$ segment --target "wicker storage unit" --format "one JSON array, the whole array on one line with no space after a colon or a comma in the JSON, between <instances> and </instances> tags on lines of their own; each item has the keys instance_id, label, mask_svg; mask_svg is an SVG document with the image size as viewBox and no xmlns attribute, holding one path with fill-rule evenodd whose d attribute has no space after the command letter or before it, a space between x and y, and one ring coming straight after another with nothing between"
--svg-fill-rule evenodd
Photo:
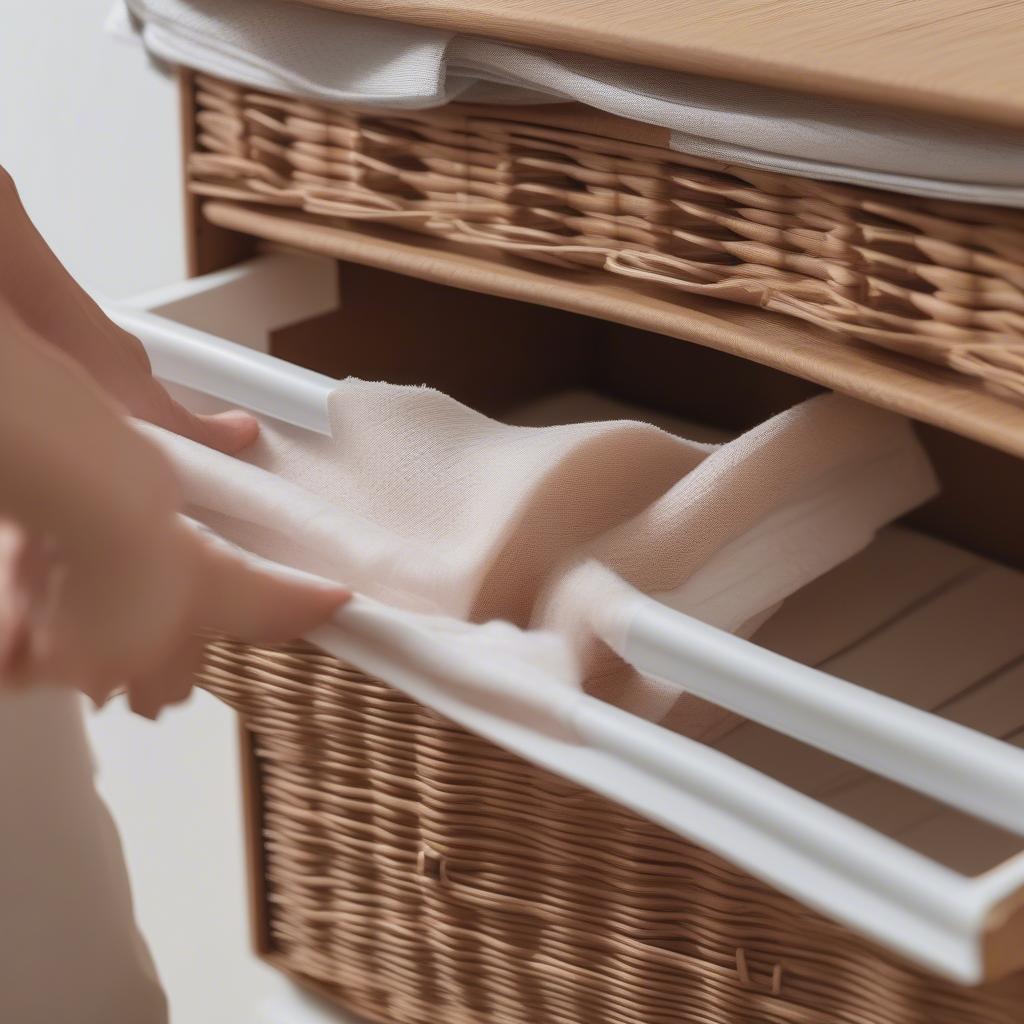
<instances>
[{"instance_id":1,"label":"wicker storage unit","mask_svg":"<svg viewBox=\"0 0 1024 1024\"><path fill-rule=\"evenodd\" d=\"M824 386L915 418L947 492L914 525L1003 563L1024 566L1019 513L1024 483L1024 211L914 197L718 163L670 150L666 132L571 104L504 108L463 105L395 112L323 105L186 71L183 86L192 271L219 271L252 257L266 242L342 260L341 307L270 335L273 353L328 374L431 384L490 415L524 398L544 348L557 351L536 392L615 381L616 395L675 415L723 412L719 426L745 426ZM240 713L255 944L266 961L336 1005L384 1024L1024 1024L1024 909L1014 901L983 922L980 961L994 980L971 987L940 978L787 896L715 854L466 730L390 686L304 643L262 648L217 638L208 644L200 683ZM449 4L392 0L379 16L535 45L575 46L579 4ZM830 82L831 96L878 102L892 83L868 69L860 86L852 49L832 76L801 38L796 54L745 79L794 89L810 69ZM659 50L658 5L626 19L621 0L601 0L624 20L625 57L690 71L689 34ZM1003 88L978 71L988 92L979 100L951 74L950 95L896 84L907 109L971 116ZM618 36L595 18L581 28L580 53L618 58ZM436 321L465 317L444 339L419 338L424 310ZM314 6L378 15L357 0L314 0ZM678 377L694 385L679 409L664 400ZM696 26L713 57L718 43L710 19ZM832 33L832 20L808 8L820 34ZM570 365L593 341L594 365ZM734 72L750 55L726 48ZM640 352L659 354L644 373Z\"/></svg>"},{"instance_id":2,"label":"wicker storage unit","mask_svg":"<svg viewBox=\"0 0 1024 1024\"><path fill-rule=\"evenodd\" d=\"M498 258L503 255L602 277L612 275L775 311L855 340L944 365L1024 400L1024 211L896 195L701 160L643 140L659 133L610 117L590 117L587 131L571 126L589 119L569 111L456 108L385 115L270 95L200 75L196 90L197 149L189 161L191 190L197 195L290 210L323 225L370 222L433 236Z\"/></svg>"},{"instance_id":3,"label":"wicker storage unit","mask_svg":"<svg viewBox=\"0 0 1024 1024\"><path fill-rule=\"evenodd\" d=\"M693 845L474 736L388 687L303 644L264 649L218 640L208 646L202 685L241 713L251 776L250 839L258 857L255 882L257 944L272 964L362 1016L389 1024L655 1024L682 1021L728 1024L1018 1024L1024 1020L1024 973L980 988L963 988L917 970Z\"/></svg>"}]
</instances>

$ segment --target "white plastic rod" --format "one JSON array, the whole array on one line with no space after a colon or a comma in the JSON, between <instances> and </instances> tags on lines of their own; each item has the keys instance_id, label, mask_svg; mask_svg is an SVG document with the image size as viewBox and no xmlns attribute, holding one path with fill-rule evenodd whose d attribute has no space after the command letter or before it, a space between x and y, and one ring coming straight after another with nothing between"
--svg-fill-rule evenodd
<instances>
[{"instance_id":1,"label":"white plastic rod","mask_svg":"<svg viewBox=\"0 0 1024 1024\"><path fill-rule=\"evenodd\" d=\"M1024 894L1024 850L990 869L975 879L971 883L979 898L983 899L987 906L995 906L1007 900L1016 899L1020 894Z\"/></svg>"},{"instance_id":2,"label":"white plastic rod","mask_svg":"<svg viewBox=\"0 0 1024 1024\"><path fill-rule=\"evenodd\" d=\"M325 314L339 307L341 302L337 262L328 258L292 252L271 252L202 276L188 279L135 296L121 303L123 307L153 314L267 353L275 329Z\"/></svg>"},{"instance_id":3,"label":"white plastic rod","mask_svg":"<svg viewBox=\"0 0 1024 1024\"><path fill-rule=\"evenodd\" d=\"M636 669L744 716L1018 834L1024 835L1024 751L971 729L793 661L671 609L637 593L630 600L625 641L606 638Z\"/></svg>"},{"instance_id":4,"label":"white plastic rod","mask_svg":"<svg viewBox=\"0 0 1024 1024\"><path fill-rule=\"evenodd\" d=\"M124 307L108 307L105 311L114 322L140 339L149 354L155 375L169 383L177 384L222 399L227 402L323 434L330 434L326 399L336 383L332 378L142 310Z\"/></svg>"}]
</instances>

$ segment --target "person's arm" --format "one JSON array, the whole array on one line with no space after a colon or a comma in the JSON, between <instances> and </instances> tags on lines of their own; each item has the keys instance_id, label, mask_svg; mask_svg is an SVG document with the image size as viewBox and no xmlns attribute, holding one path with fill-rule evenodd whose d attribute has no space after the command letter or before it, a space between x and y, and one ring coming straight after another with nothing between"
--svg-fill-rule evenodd
<instances>
[{"instance_id":1,"label":"person's arm","mask_svg":"<svg viewBox=\"0 0 1024 1024\"><path fill-rule=\"evenodd\" d=\"M6 239L0 264L0 682L71 681L99 701L119 686L126 686L133 709L150 716L188 693L199 648L196 632L209 629L252 641L273 642L297 636L326 619L349 595L340 585L268 574L202 537L179 518L181 496L173 471L160 452L130 426L125 410L230 451L256 437L256 422L242 413L223 419L196 418L172 402L152 376L139 342L115 328L78 288L34 232L11 188L0 201L0 234ZM9 254L24 242L30 251L21 265Z\"/></svg>"},{"instance_id":2,"label":"person's arm","mask_svg":"<svg viewBox=\"0 0 1024 1024\"><path fill-rule=\"evenodd\" d=\"M233 454L254 440L258 430L255 420L245 413L232 412L215 416L196 416L174 401L152 376L148 358L141 343L110 320L64 268L29 219L10 175L0 166L0 301L40 338L78 363L111 399L131 414L208 445Z\"/></svg>"},{"instance_id":3,"label":"person's arm","mask_svg":"<svg viewBox=\"0 0 1024 1024\"><path fill-rule=\"evenodd\" d=\"M273 642L292 638L326 619L349 595L342 586L269 575L201 537L177 516L181 501L177 480L161 453L132 428L79 367L51 347L0 305L0 556L0 678L9 682L71 680L98 701L123 684L134 709L149 716L189 693L198 650L197 630L212 630L254 641Z\"/></svg>"}]
</instances>

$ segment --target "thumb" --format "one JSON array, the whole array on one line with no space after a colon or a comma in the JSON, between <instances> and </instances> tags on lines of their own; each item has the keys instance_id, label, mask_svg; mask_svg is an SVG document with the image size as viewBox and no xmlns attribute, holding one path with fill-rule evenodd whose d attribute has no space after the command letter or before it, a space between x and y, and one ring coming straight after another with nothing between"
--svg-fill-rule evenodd
<instances>
[{"instance_id":1,"label":"thumb","mask_svg":"<svg viewBox=\"0 0 1024 1024\"><path fill-rule=\"evenodd\" d=\"M157 380L150 378L143 394L134 397L130 404L132 414L189 439L228 454L235 454L253 442L259 434L259 422L250 414L237 409L213 415L195 415L171 397Z\"/></svg>"}]
</instances>

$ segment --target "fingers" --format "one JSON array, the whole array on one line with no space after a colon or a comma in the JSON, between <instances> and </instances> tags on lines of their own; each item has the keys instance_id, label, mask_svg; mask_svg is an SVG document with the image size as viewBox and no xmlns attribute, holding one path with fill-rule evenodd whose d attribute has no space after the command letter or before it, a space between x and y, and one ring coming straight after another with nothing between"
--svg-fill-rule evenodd
<instances>
[{"instance_id":1,"label":"fingers","mask_svg":"<svg viewBox=\"0 0 1024 1024\"><path fill-rule=\"evenodd\" d=\"M24 584L24 566L27 536L16 524L0 521L0 677L9 678L17 664L23 658L29 637L31 597Z\"/></svg>"},{"instance_id":2,"label":"fingers","mask_svg":"<svg viewBox=\"0 0 1024 1024\"><path fill-rule=\"evenodd\" d=\"M198 636L189 636L155 671L132 680L127 687L129 705L134 712L153 721L166 706L184 701L191 692L196 674L202 658L203 642Z\"/></svg>"},{"instance_id":3,"label":"fingers","mask_svg":"<svg viewBox=\"0 0 1024 1024\"><path fill-rule=\"evenodd\" d=\"M23 527L10 521L0 520L0 679L10 681L41 652L45 638L42 632L50 609L53 566L51 546L29 535Z\"/></svg>"},{"instance_id":4,"label":"fingers","mask_svg":"<svg viewBox=\"0 0 1024 1024\"><path fill-rule=\"evenodd\" d=\"M99 308L81 292L81 301L68 306L54 323L36 318L37 338L46 347L60 354L86 372L109 398L135 416L229 454L234 454L250 444L258 434L258 424L252 415L237 411L211 416L197 416L175 401L152 373L150 360L142 343L109 320ZM68 279L69 286L77 290L77 285Z\"/></svg>"},{"instance_id":5,"label":"fingers","mask_svg":"<svg viewBox=\"0 0 1024 1024\"><path fill-rule=\"evenodd\" d=\"M150 378L147 388L131 404L132 413L157 425L202 444L228 454L235 454L250 445L258 436L259 428L257 420L250 414L237 410L211 415L201 416L194 414L170 397L158 382Z\"/></svg>"},{"instance_id":6,"label":"fingers","mask_svg":"<svg viewBox=\"0 0 1024 1024\"><path fill-rule=\"evenodd\" d=\"M111 677L90 673L79 675L73 684L62 680L62 685L72 685L88 697L97 709L102 708L114 693L124 690L123 684Z\"/></svg>"},{"instance_id":7,"label":"fingers","mask_svg":"<svg viewBox=\"0 0 1024 1024\"><path fill-rule=\"evenodd\" d=\"M24 528L0 521L0 675L8 685L42 682L74 684L100 707L116 688L124 686L134 711L153 719L165 706L184 699L190 691L202 651L199 630L222 632L250 642L272 643L296 638L324 621L351 596L344 586L285 570L273 571L230 546L210 540L174 516L163 529L157 526L141 548L130 546L117 552L98 542L104 553L66 562L53 560L31 543Z\"/></svg>"},{"instance_id":8,"label":"fingers","mask_svg":"<svg viewBox=\"0 0 1024 1024\"><path fill-rule=\"evenodd\" d=\"M205 627L253 643L277 643L300 636L326 620L351 597L351 591L342 585L285 570L279 573L248 560L242 555L224 546L206 544L204 579L196 612Z\"/></svg>"},{"instance_id":9,"label":"fingers","mask_svg":"<svg viewBox=\"0 0 1024 1024\"><path fill-rule=\"evenodd\" d=\"M287 572L274 573L227 545L213 541L188 527L183 534L191 538L200 553L192 590L193 602L181 628L218 631L251 642L273 643L295 638L323 622L352 595L344 586ZM126 691L132 711L154 720L164 707L185 699L191 691L202 655L203 643L196 634L180 636L174 652L163 657L157 667L130 680Z\"/></svg>"},{"instance_id":10,"label":"fingers","mask_svg":"<svg viewBox=\"0 0 1024 1024\"><path fill-rule=\"evenodd\" d=\"M97 709L101 709L114 694L126 693L131 711L154 721L165 707L184 701L191 693L202 658L204 642L199 636L188 636L150 672L136 676L126 685L104 675L81 677L75 686L91 699Z\"/></svg>"},{"instance_id":11,"label":"fingers","mask_svg":"<svg viewBox=\"0 0 1024 1024\"><path fill-rule=\"evenodd\" d=\"M238 410L233 410L222 413L195 417L199 427L199 436L192 438L208 446L229 454L235 454L246 448L255 441L259 433L258 421L251 414Z\"/></svg>"},{"instance_id":12,"label":"fingers","mask_svg":"<svg viewBox=\"0 0 1024 1024\"><path fill-rule=\"evenodd\" d=\"M193 564L187 606L172 637L170 652L162 655L152 669L134 675L127 688L131 709L146 717L154 719L163 708L188 697L202 654L202 642L197 635L199 630L220 632L251 642L273 643L291 639L322 623L352 595L348 589L340 585L286 570L275 572L231 546L179 521L174 531L177 541L186 545L181 557Z\"/></svg>"}]
</instances>

